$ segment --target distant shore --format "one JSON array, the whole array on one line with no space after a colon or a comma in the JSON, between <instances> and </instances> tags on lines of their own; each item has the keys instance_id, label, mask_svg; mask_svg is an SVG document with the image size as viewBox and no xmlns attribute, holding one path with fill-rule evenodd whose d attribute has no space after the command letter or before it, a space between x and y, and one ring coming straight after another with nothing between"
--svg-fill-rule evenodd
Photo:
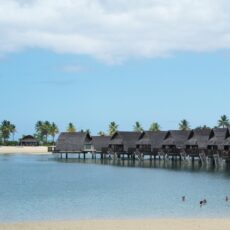
<instances>
[{"instance_id":1,"label":"distant shore","mask_svg":"<svg viewBox=\"0 0 230 230\"><path fill-rule=\"evenodd\" d=\"M69 221L63 222L59 221L49 222L36 222L26 223L4 224L0 224L0 229L3 230L64 230L62 229L69 230L109 230L150 230L154 229L161 230L196 230L230 230L230 219L209 219L166 219L144 220L97 220L93 221L89 220L85 221Z\"/></svg>"},{"instance_id":2,"label":"distant shore","mask_svg":"<svg viewBox=\"0 0 230 230\"><path fill-rule=\"evenodd\" d=\"M21 154L19 153L26 154L49 154L47 146L0 146L0 154Z\"/></svg>"}]
</instances>

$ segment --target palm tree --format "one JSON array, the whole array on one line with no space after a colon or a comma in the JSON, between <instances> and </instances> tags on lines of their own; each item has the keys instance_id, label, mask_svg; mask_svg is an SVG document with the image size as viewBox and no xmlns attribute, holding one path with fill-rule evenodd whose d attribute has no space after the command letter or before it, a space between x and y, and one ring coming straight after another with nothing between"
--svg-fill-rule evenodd
<instances>
[{"instance_id":1,"label":"palm tree","mask_svg":"<svg viewBox=\"0 0 230 230\"><path fill-rule=\"evenodd\" d=\"M42 142L44 141L44 134L45 136L44 131L44 122L40 121L37 121L35 125L35 128L37 139Z\"/></svg>"},{"instance_id":2,"label":"palm tree","mask_svg":"<svg viewBox=\"0 0 230 230\"><path fill-rule=\"evenodd\" d=\"M218 127L220 127L225 128L230 127L230 125L228 117L226 115L222 115L220 118L220 120L218 120Z\"/></svg>"},{"instance_id":3,"label":"palm tree","mask_svg":"<svg viewBox=\"0 0 230 230\"><path fill-rule=\"evenodd\" d=\"M157 122L153 122L155 123L152 123L149 129L149 131L160 131L160 129L161 129L159 124Z\"/></svg>"},{"instance_id":4,"label":"palm tree","mask_svg":"<svg viewBox=\"0 0 230 230\"><path fill-rule=\"evenodd\" d=\"M114 121L110 123L109 126L109 133L111 136L115 133L117 132L118 128L118 123L117 125Z\"/></svg>"},{"instance_id":5,"label":"palm tree","mask_svg":"<svg viewBox=\"0 0 230 230\"><path fill-rule=\"evenodd\" d=\"M179 123L179 129L183 131L190 130L190 126L188 121L184 119Z\"/></svg>"},{"instance_id":6,"label":"palm tree","mask_svg":"<svg viewBox=\"0 0 230 230\"><path fill-rule=\"evenodd\" d=\"M10 135L9 122L10 121L5 120L3 122L2 120L1 127L1 135L3 139L3 143L5 143L7 139L8 139Z\"/></svg>"},{"instance_id":7,"label":"palm tree","mask_svg":"<svg viewBox=\"0 0 230 230\"><path fill-rule=\"evenodd\" d=\"M41 128L43 124L43 122L41 121L37 121L35 125L35 129L37 133L41 132Z\"/></svg>"},{"instance_id":8,"label":"palm tree","mask_svg":"<svg viewBox=\"0 0 230 230\"><path fill-rule=\"evenodd\" d=\"M133 127L134 131L137 132L143 132L144 130L140 123L140 122L137 121L136 123L135 121L135 125Z\"/></svg>"},{"instance_id":9,"label":"palm tree","mask_svg":"<svg viewBox=\"0 0 230 230\"><path fill-rule=\"evenodd\" d=\"M48 143L48 136L50 132L51 124L49 121L45 121L43 124L42 129L43 127L43 132L46 138L46 143Z\"/></svg>"},{"instance_id":10,"label":"palm tree","mask_svg":"<svg viewBox=\"0 0 230 230\"><path fill-rule=\"evenodd\" d=\"M10 135L15 133L16 131L16 126L9 121L5 120L3 121L2 122L0 128L2 139L3 137L3 141L4 143L9 139Z\"/></svg>"},{"instance_id":11,"label":"palm tree","mask_svg":"<svg viewBox=\"0 0 230 230\"><path fill-rule=\"evenodd\" d=\"M54 144L55 135L59 133L59 130L57 125L53 122L52 123L50 126L49 133L52 137L53 143Z\"/></svg>"},{"instance_id":12,"label":"palm tree","mask_svg":"<svg viewBox=\"0 0 230 230\"><path fill-rule=\"evenodd\" d=\"M11 126L10 130L12 134L12 141L14 141L14 137L16 132L16 126L13 124L11 124Z\"/></svg>"},{"instance_id":13,"label":"palm tree","mask_svg":"<svg viewBox=\"0 0 230 230\"><path fill-rule=\"evenodd\" d=\"M68 125L67 130L67 132L76 132L77 130L74 124L70 122Z\"/></svg>"},{"instance_id":14,"label":"palm tree","mask_svg":"<svg viewBox=\"0 0 230 230\"><path fill-rule=\"evenodd\" d=\"M98 134L100 136L106 136L106 133L102 131L99 131Z\"/></svg>"},{"instance_id":15,"label":"palm tree","mask_svg":"<svg viewBox=\"0 0 230 230\"><path fill-rule=\"evenodd\" d=\"M37 121L37 123L35 125L36 135L39 141L47 143L48 141L48 136L51 135L50 132L51 127L51 123L48 121Z\"/></svg>"}]
</instances>

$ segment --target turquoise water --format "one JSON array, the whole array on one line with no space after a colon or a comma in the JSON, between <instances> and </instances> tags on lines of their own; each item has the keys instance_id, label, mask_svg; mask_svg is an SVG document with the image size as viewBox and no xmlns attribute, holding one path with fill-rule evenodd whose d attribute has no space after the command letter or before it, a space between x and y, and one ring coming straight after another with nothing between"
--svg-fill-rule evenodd
<instances>
[{"instance_id":1,"label":"turquoise water","mask_svg":"<svg viewBox=\"0 0 230 230\"><path fill-rule=\"evenodd\" d=\"M148 161L141 163L124 162L120 161L116 162L96 160L59 160L47 155L43 156L13 155L4 155L0 157L0 222L43 220L103 219L177 217L230 217L230 203L225 202L224 197L230 194L230 171L226 169L201 168L197 165L189 165L170 163L157 162L152 164ZM205 197L209 203L206 206L200 207L198 202ZM182 195L186 195L186 202L181 201Z\"/></svg>"}]
</instances>

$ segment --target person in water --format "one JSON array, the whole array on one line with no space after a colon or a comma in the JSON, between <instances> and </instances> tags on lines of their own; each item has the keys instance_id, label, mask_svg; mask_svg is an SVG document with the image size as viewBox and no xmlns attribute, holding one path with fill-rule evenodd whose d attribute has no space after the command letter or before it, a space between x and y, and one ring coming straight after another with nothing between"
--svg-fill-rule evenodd
<instances>
[{"instance_id":1,"label":"person in water","mask_svg":"<svg viewBox=\"0 0 230 230\"><path fill-rule=\"evenodd\" d=\"M202 206L207 204L207 200L205 199L204 199L200 201L200 205L202 208Z\"/></svg>"},{"instance_id":2,"label":"person in water","mask_svg":"<svg viewBox=\"0 0 230 230\"><path fill-rule=\"evenodd\" d=\"M204 206L203 205L203 200L201 200L200 203L200 207Z\"/></svg>"},{"instance_id":3,"label":"person in water","mask_svg":"<svg viewBox=\"0 0 230 230\"><path fill-rule=\"evenodd\" d=\"M225 198L226 203L227 202L228 202L229 199L227 195Z\"/></svg>"},{"instance_id":4,"label":"person in water","mask_svg":"<svg viewBox=\"0 0 230 230\"><path fill-rule=\"evenodd\" d=\"M185 202L185 196L182 196L182 201Z\"/></svg>"}]
</instances>

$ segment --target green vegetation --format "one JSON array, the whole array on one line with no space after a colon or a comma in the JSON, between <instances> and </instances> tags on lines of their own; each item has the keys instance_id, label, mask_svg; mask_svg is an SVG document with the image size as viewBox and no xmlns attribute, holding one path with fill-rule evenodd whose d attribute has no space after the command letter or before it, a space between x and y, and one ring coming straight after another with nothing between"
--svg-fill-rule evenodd
<instances>
[{"instance_id":1,"label":"green vegetation","mask_svg":"<svg viewBox=\"0 0 230 230\"><path fill-rule=\"evenodd\" d=\"M4 120L0 125L0 139L2 143L3 141L3 144L6 144L8 141L11 135L12 135L14 141L14 137L16 130L16 126L9 121L8 120Z\"/></svg>"},{"instance_id":2,"label":"green vegetation","mask_svg":"<svg viewBox=\"0 0 230 230\"><path fill-rule=\"evenodd\" d=\"M110 123L109 126L109 133L111 136L117 132L118 130L118 126L120 125L116 124L114 121Z\"/></svg>"},{"instance_id":3,"label":"green vegetation","mask_svg":"<svg viewBox=\"0 0 230 230\"><path fill-rule=\"evenodd\" d=\"M53 141L52 142L54 145L54 140L57 133L58 135L59 131L59 130L57 126L54 122L50 123L49 121L37 121L37 123L35 125L35 132L36 130L35 138L40 142L38 143L44 144L48 144L48 136L51 136Z\"/></svg>"},{"instance_id":4,"label":"green vegetation","mask_svg":"<svg viewBox=\"0 0 230 230\"><path fill-rule=\"evenodd\" d=\"M137 121L137 123L136 121L134 127L133 125L133 130L136 132L143 132L144 130L141 124L139 124L141 123Z\"/></svg>"},{"instance_id":5,"label":"green vegetation","mask_svg":"<svg viewBox=\"0 0 230 230\"><path fill-rule=\"evenodd\" d=\"M45 145L55 145L55 136L59 133L59 129L57 125L53 122L45 121L37 121L35 125L35 131L34 137L38 140L40 144ZM14 146L18 145L20 140L15 140L15 133L17 132L16 125L7 120L3 120L0 124L0 144L11 146L10 145ZM114 121L109 124L109 130L107 134L103 131L98 132L98 136L104 136L109 135L111 136L118 131L119 125ZM217 126L213 127L215 128L230 128L230 121L227 115L222 115L218 121L217 120ZM184 118L179 124L179 130L191 130L189 122ZM132 129L136 132L143 132L144 130L140 122L136 121ZM160 131L161 129L160 125L156 122L153 122L150 127L148 131ZM67 127L67 132L77 132L77 128L74 124L70 122ZM213 128L205 125L204 125L203 126L199 126L194 129L198 130L211 129ZM91 133L90 129L81 130L85 132ZM50 136L50 141L49 139Z\"/></svg>"},{"instance_id":6,"label":"green vegetation","mask_svg":"<svg viewBox=\"0 0 230 230\"><path fill-rule=\"evenodd\" d=\"M201 126L199 126L194 129L197 130L203 130L208 129L206 130L211 130L211 128L205 125Z\"/></svg>"},{"instance_id":7,"label":"green vegetation","mask_svg":"<svg viewBox=\"0 0 230 230\"><path fill-rule=\"evenodd\" d=\"M50 126L49 134L52 136L52 141L54 145L54 143L55 135L59 133L59 130L57 125L53 122L52 123Z\"/></svg>"},{"instance_id":8,"label":"green vegetation","mask_svg":"<svg viewBox=\"0 0 230 230\"><path fill-rule=\"evenodd\" d=\"M150 127L149 130L150 131L160 131L161 127L160 129L160 125L156 122L153 122Z\"/></svg>"},{"instance_id":9,"label":"green vegetation","mask_svg":"<svg viewBox=\"0 0 230 230\"><path fill-rule=\"evenodd\" d=\"M74 124L70 122L68 125L67 130L67 132L76 132L77 130L77 129Z\"/></svg>"},{"instance_id":10,"label":"green vegetation","mask_svg":"<svg viewBox=\"0 0 230 230\"><path fill-rule=\"evenodd\" d=\"M98 134L100 136L106 136L106 133L102 131L99 131Z\"/></svg>"},{"instance_id":11,"label":"green vegetation","mask_svg":"<svg viewBox=\"0 0 230 230\"><path fill-rule=\"evenodd\" d=\"M230 124L229 119L226 115L222 115L218 121L218 127L222 128L226 128L230 127Z\"/></svg>"},{"instance_id":12,"label":"green vegetation","mask_svg":"<svg viewBox=\"0 0 230 230\"><path fill-rule=\"evenodd\" d=\"M188 121L184 119L179 123L179 130L185 131L190 130L190 126Z\"/></svg>"}]
</instances>

